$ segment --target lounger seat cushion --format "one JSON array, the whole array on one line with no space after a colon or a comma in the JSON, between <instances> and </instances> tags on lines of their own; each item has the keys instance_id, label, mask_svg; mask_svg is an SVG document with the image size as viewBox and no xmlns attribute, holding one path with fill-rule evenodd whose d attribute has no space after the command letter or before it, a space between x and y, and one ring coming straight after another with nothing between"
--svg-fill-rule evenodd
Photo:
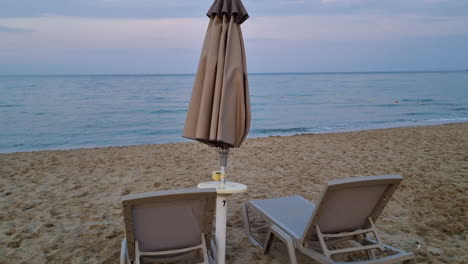
<instances>
[{"instance_id":1,"label":"lounger seat cushion","mask_svg":"<svg viewBox=\"0 0 468 264\"><path fill-rule=\"evenodd\" d=\"M295 195L297 196L292 196L268 199L255 200L248 202L271 219L284 230L297 239L301 238L306 228L308 221L312 215L315 207L315 204L307 200L301 196Z\"/></svg>"}]
</instances>

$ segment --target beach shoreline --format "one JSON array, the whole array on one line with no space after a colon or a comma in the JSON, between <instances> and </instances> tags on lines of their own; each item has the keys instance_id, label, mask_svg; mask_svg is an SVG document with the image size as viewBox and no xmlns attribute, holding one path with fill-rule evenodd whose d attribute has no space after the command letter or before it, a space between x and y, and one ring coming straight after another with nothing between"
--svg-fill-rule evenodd
<instances>
[{"instance_id":1,"label":"beach shoreline","mask_svg":"<svg viewBox=\"0 0 468 264\"><path fill-rule=\"evenodd\" d=\"M287 254L281 243L276 243L271 255L264 255L248 241L244 234L240 205L247 200L299 194L312 201L317 199L326 181L367 175L400 174L405 179L377 223L382 238L389 244L415 253L417 263L464 263L468 255L466 236L468 157L468 122L441 125L383 128L359 131L248 138L241 148L232 150L228 166L228 180L246 184L250 188L247 193L232 196L228 217L227 263L287 263ZM66 150L53 150L0 154L0 263L118 263L121 239L124 235L120 199L123 194L196 187L197 183L210 180L210 172L218 168L216 151L199 142L150 145L89 148ZM315 263L302 256L298 255L300 263Z\"/></svg>"},{"instance_id":2,"label":"beach shoreline","mask_svg":"<svg viewBox=\"0 0 468 264\"><path fill-rule=\"evenodd\" d=\"M272 135L253 137L247 136L249 140L262 138L277 137L285 137L303 135L335 134L367 131L389 129L398 128L423 127L458 124L468 124L468 117L465 122L459 118L453 121L449 120L433 120L419 121L385 124L386 125L381 124L373 126L354 128L335 129L312 132L298 133L288 133ZM181 136L181 141L160 143L156 144L141 144L119 145L102 145L81 147L79 146L68 148L70 147L60 148L49 148L34 150L23 150L6 152L0 151L0 155L4 154L23 153L32 152L55 151L77 150L86 149L95 149L119 147L130 147L145 146L160 145L192 142L194 141L186 139ZM182 130L180 134L182 135Z\"/></svg>"}]
</instances>

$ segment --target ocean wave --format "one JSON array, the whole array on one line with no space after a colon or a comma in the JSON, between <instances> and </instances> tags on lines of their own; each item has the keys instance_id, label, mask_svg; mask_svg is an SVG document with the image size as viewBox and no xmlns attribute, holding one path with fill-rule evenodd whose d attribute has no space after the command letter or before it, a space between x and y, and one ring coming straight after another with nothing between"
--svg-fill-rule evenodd
<instances>
[{"instance_id":1,"label":"ocean wave","mask_svg":"<svg viewBox=\"0 0 468 264\"><path fill-rule=\"evenodd\" d=\"M402 106L398 103L394 103L390 104L381 104L375 105L373 106L380 107L398 107Z\"/></svg>"},{"instance_id":2,"label":"ocean wave","mask_svg":"<svg viewBox=\"0 0 468 264\"><path fill-rule=\"evenodd\" d=\"M0 104L0 107L4 108L17 107L21 107L25 105L20 105L6 104Z\"/></svg>"},{"instance_id":3,"label":"ocean wave","mask_svg":"<svg viewBox=\"0 0 468 264\"><path fill-rule=\"evenodd\" d=\"M156 135L179 135L181 136L183 132L182 130L154 130L146 132L142 132L139 134L147 136Z\"/></svg>"},{"instance_id":4,"label":"ocean wave","mask_svg":"<svg viewBox=\"0 0 468 264\"><path fill-rule=\"evenodd\" d=\"M281 133L302 133L309 132L310 130L309 128L299 127L297 128L287 128L281 129L283 128L264 129L256 129L252 131L251 132L255 134L262 134Z\"/></svg>"},{"instance_id":5,"label":"ocean wave","mask_svg":"<svg viewBox=\"0 0 468 264\"><path fill-rule=\"evenodd\" d=\"M425 121L434 122L457 122L459 121L464 122L468 121L468 117L464 118L465 117L460 117L456 118L447 118L433 119L429 119Z\"/></svg>"},{"instance_id":6,"label":"ocean wave","mask_svg":"<svg viewBox=\"0 0 468 264\"><path fill-rule=\"evenodd\" d=\"M403 102L433 102L436 100L432 99L403 99L399 101Z\"/></svg>"},{"instance_id":7,"label":"ocean wave","mask_svg":"<svg viewBox=\"0 0 468 264\"><path fill-rule=\"evenodd\" d=\"M178 113L183 113L187 112L187 109L168 110L162 109L160 110L152 111L149 113L154 114L161 114Z\"/></svg>"},{"instance_id":8,"label":"ocean wave","mask_svg":"<svg viewBox=\"0 0 468 264\"><path fill-rule=\"evenodd\" d=\"M457 111L468 111L468 108L462 107L458 107L460 108L452 108L448 110Z\"/></svg>"},{"instance_id":9,"label":"ocean wave","mask_svg":"<svg viewBox=\"0 0 468 264\"><path fill-rule=\"evenodd\" d=\"M400 115L409 116L423 116L432 115L436 115L436 113L426 112L422 112L418 113L416 112L413 112L409 113L404 113Z\"/></svg>"}]
</instances>

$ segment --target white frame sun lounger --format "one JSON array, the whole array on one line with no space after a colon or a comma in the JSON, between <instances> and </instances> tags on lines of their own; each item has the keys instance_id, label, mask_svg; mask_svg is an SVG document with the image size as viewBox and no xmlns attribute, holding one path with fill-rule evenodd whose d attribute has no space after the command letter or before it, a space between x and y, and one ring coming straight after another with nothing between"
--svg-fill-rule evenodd
<instances>
[{"instance_id":1,"label":"white frame sun lounger","mask_svg":"<svg viewBox=\"0 0 468 264\"><path fill-rule=\"evenodd\" d=\"M245 229L248 238L255 245L263 249L264 253L268 255L274 236L286 243L291 264L297 264L295 249L321 263L355 263L364 264L377 263L381 264L398 263L408 263L414 259L413 254L398 249L385 244L381 241L374 224L394 192L402 181L402 177L398 175L385 175L383 176L372 176L330 181L325 187L317 203L313 203L300 196L294 196L260 200L255 200L245 203L243 209ZM269 227L265 243L260 243L252 234L249 212L254 213L267 223ZM331 255L349 253L362 250L367 253L368 260L349 262L335 262ZM353 240L360 243L360 246L333 250L328 247L347 240ZM374 250L386 251L388 249L396 254L388 256L376 258ZM365 236L373 232L376 241Z\"/></svg>"},{"instance_id":2,"label":"white frame sun lounger","mask_svg":"<svg viewBox=\"0 0 468 264\"><path fill-rule=\"evenodd\" d=\"M213 251L215 246L211 238L214 217L216 198L216 189L188 189L186 190L165 191L123 196L122 203L125 226L125 238L122 243L120 264L141 263L141 257L147 258L153 262L159 262L181 260L193 257L195 253L201 254L204 264L216 262ZM210 253L206 248L211 248Z\"/></svg>"}]
</instances>

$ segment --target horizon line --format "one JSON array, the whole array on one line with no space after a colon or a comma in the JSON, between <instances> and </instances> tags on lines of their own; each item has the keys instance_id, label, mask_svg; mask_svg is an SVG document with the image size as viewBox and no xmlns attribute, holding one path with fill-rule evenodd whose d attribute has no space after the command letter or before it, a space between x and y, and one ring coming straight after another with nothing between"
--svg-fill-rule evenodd
<instances>
[{"instance_id":1,"label":"horizon line","mask_svg":"<svg viewBox=\"0 0 468 264\"><path fill-rule=\"evenodd\" d=\"M459 72L468 71L468 69L459 69L457 70L412 70L406 71L402 70L388 71L335 71L313 72L264 72L248 73L248 75L285 75L318 74L343 74L366 73L418 73L441 72ZM22 76L138 76L136 75L143 76L187 76L196 75L196 73L66 73L62 74L0 74L1 77Z\"/></svg>"}]
</instances>

